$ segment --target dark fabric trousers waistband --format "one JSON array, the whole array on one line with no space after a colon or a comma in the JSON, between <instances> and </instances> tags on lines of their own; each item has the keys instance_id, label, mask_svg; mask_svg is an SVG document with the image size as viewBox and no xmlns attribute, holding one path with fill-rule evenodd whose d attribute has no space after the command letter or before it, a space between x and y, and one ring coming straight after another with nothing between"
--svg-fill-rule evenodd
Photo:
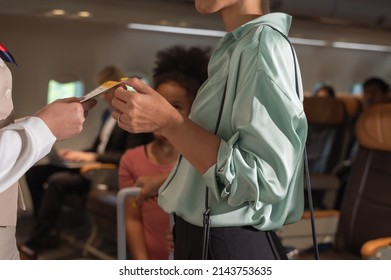
<instances>
[{"instance_id":1,"label":"dark fabric trousers waistband","mask_svg":"<svg viewBox=\"0 0 391 280\"><path fill-rule=\"evenodd\" d=\"M243 226L239 227L211 227L210 234L210 242L208 252L209 259L222 260L226 259L241 260L264 260L287 259L285 251L279 239L274 231L260 231L251 226ZM184 259L197 260L202 259L203 228L189 223L175 215L175 223L173 232L175 245L174 256L175 259Z\"/></svg>"}]
</instances>

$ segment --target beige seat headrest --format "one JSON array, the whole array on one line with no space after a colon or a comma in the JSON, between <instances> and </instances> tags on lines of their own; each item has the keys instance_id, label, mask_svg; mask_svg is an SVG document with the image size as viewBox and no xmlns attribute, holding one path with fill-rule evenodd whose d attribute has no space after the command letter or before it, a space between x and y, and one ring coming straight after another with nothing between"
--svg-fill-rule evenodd
<instances>
[{"instance_id":1,"label":"beige seat headrest","mask_svg":"<svg viewBox=\"0 0 391 280\"><path fill-rule=\"evenodd\" d=\"M308 123L314 124L318 124L337 125L343 123L346 117L345 110L343 103L335 98L331 97L306 97L303 104L305 113L308 121Z\"/></svg>"},{"instance_id":2,"label":"beige seat headrest","mask_svg":"<svg viewBox=\"0 0 391 280\"><path fill-rule=\"evenodd\" d=\"M358 121L356 127L356 133L357 139L361 146L371 149L381 150L386 151L391 151L391 103L387 104L383 104L374 106L367 109L363 112Z\"/></svg>"},{"instance_id":3,"label":"beige seat headrest","mask_svg":"<svg viewBox=\"0 0 391 280\"><path fill-rule=\"evenodd\" d=\"M341 101L344 105L347 113L348 113L349 117L352 118L356 116L362 111L363 105L362 98L357 96L348 96L344 95L346 96L338 96L337 99Z\"/></svg>"}]
</instances>

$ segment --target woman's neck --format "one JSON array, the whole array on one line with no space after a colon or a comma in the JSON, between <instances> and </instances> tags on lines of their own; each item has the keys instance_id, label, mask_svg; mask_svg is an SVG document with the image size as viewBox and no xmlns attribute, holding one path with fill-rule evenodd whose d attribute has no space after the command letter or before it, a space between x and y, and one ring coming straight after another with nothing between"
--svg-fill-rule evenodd
<instances>
[{"instance_id":1,"label":"woman's neck","mask_svg":"<svg viewBox=\"0 0 391 280\"><path fill-rule=\"evenodd\" d=\"M252 20L269 12L269 10L261 6L259 1L251 0L249 1L238 1L237 4L230 6L225 8L220 11L226 30L226 31L230 32L242 25Z\"/></svg>"}]
</instances>

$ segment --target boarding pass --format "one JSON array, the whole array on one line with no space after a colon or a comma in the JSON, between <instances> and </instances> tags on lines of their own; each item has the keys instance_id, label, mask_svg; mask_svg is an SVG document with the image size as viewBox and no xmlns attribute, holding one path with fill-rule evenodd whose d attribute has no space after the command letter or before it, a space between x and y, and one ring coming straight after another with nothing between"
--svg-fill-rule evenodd
<instances>
[{"instance_id":1,"label":"boarding pass","mask_svg":"<svg viewBox=\"0 0 391 280\"><path fill-rule=\"evenodd\" d=\"M96 97L101 94L106 92L120 84L122 82L112 81L108 81L104 83L90 92L83 96L81 101L79 102L83 102Z\"/></svg>"}]
</instances>

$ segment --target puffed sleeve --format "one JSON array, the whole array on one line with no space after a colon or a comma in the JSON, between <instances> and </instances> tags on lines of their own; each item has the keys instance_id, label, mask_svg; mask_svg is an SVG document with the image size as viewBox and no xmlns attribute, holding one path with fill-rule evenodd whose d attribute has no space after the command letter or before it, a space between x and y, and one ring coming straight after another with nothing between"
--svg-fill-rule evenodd
<instances>
[{"instance_id":1,"label":"puffed sleeve","mask_svg":"<svg viewBox=\"0 0 391 280\"><path fill-rule=\"evenodd\" d=\"M36 117L29 117L19 122L12 124L0 129L0 192L2 192L14 184L23 176L25 172L39 160L49 153L56 139L50 130L40 118Z\"/></svg>"},{"instance_id":2,"label":"puffed sleeve","mask_svg":"<svg viewBox=\"0 0 391 280\"><path fill-rule=\"evenodd\" d=\"M297 166L301 161L306 135L306 123L302 105L294 88L288 94L281 85L284 81L275 82L265 71L259 70L251 74L246 81L238 88L237 97L233 103L231 123L233 134L229 139L222 139L218 152L217 163L213 166L203 175L204 179L217 200L225 199L228 204L234 207L247 202L256 211L263 206L279 203L286 198L289 187L294 179Z\"/></svg>"}]
</instances>

